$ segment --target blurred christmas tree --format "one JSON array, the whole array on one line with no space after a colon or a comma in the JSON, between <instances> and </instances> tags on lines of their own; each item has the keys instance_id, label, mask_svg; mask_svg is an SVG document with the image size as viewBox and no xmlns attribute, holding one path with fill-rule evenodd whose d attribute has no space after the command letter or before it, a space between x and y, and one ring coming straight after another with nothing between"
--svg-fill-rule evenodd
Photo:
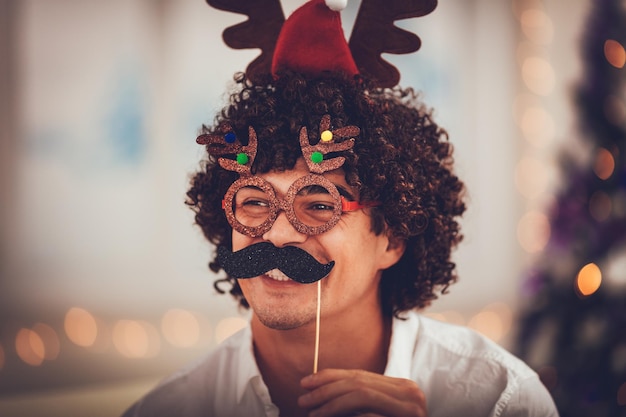
<instances>
[{"instance_id":1,"label":"blurred christmas tree","mask_svg":"<svg viewBox=\"0 0 626 417\"><path fill-rule=\"evenodd\" d=\"M624 46L626 42L626 2L622 0L594 0L590 5L590 12L582 40L584 72L575 94L582 152L564 151L561 160L563 184L549 213L551 232L550 239L527 280L527 288L532 296L522 316L516 352L538 371L544 383L552 393L562 417L611 417L626 416L626 75Z\"/></svg>"}]
</instances>

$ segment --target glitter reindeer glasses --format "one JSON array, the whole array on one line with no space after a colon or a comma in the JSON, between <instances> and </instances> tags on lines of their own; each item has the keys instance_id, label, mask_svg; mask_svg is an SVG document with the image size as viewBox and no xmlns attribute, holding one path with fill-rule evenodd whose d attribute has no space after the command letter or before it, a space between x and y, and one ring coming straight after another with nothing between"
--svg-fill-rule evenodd
<instances>
[{"instance_id":1,"label":"glitter reindeer glasses","mask_svg":"<svg viewBox=\"0 0 626 417\"><path fill-rule=\"evenodd\" d=\"M330 115L324 115L320 122L320 141L315 145L310 144L306 127L301 127L299 137L302 153L310 172L292 183L283 199L279 199L270 183L258 176L252 175L251 170L257 150L257 136L254 128L250 126L248 145L242 146L229 126L222 126L217 133L200 135L197 139L197 143L207 145L209 153L216 156L229 155L236 155L236 160L219 157L218 162L222 168L239 173L240 177L230 186L225 195L222 204L227 219L232 228L242 234L253 237L261 236L271 228L281 210L285 212L288 220L298 232L309 235L321 234L329 230L339 222L342 213L377 206L377 202L360 203L346 200L340 193L336 186L321 174L340 168L346 160L341 156L325 159L327 154L351 149L360 130L356 125L330 130ZM347 139L337 144L334 139Z\"/></svg>"}]
</instances>

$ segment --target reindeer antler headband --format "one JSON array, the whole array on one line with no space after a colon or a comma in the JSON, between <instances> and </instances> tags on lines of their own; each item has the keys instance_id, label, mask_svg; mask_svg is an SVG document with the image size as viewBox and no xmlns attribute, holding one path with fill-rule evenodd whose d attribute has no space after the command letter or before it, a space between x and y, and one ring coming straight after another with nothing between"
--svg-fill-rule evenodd
<instances>
[{"instance_id":1,"label":"reindeer antler headband","mask_svg":"<svg viewBox=\"0 0 626 417\"><path fill-rule=\"evenodd\" d=\"M423 16L433 11L437 4L437 0L362 0L349 42L344 38L338 11L347 0L311 0L297 10L286 21L279 0L207 0L208 4L218 9L247 15L249 20L226 29L223 34L224 43L235 49L260 48L262 53L247 66L246 75L255 82L263 73L277 75L282 69L289 69L307 74L319 75L325 71L343 72L348 75L362 74L372 79L380 87L393 87L399 82L400 75L397 69L381 57L382 53L403 54L417 51L421 45L420 37L393 25L396 20Z\"/></svg>"},{"instance_id":2,"label":"reindeer antler headband","mask_svg":"<svg viewBox=\"0 0 626 417\"><path fill-rule=\"evenodd\" d=\"M286 69L309 75L319 76L330 72L353 76L361 73L368 74L380 87L391 87L399 81L399 74L396 68L381 58L382 53L408 53L417 50L421 43L418 36L393 26L395 20L426 15L434 9L438 0L362 0L349 45L345 40L338 11L346 6L346 0L310 0L294 12L288 20L284 19L279 0L206 0L215 8L248 15L249 20L226 29L223 34L225 43L234 48L261 48L261 54L247 67L247 76L254 81L263 74L278 76ZM330 132L330 115L325 115L320 122L321 141L314 145L310 144L306 127L301 128L299 137L302 153L311 174L301 178L292 185L284 200L278 200L272 187L264 180L250 173L257 149L257 136L253 126L249 127L248 146L241 145L229 125L222 124L215 134L202 135L196 139L198 143L207 145L208 152L215 156L236 155L236 159L218 158L221 168L240 173L240 178L232 184L224 198L223 207L229 222L234 229L249 236L259 236L269 230L280 210L284 210L289 220L298 231L311 235L325 232L337 223L342 212L377 205L373 202L365 205L345 201L339 194L336 187L320 174L342 167L345 158L340 156L324 161L324 154L352 149L360 128L354 126L346 126ZM327 204L319 200L315 205L333 207L313 214L313 210L297 209L305 199L300 194L313 186L323 189L333 198ZM261 195L245 194L249 188L255 188ZM247 202L241 195L246 195L252 203ZM348 140L334 143L335 138Z\"/></svg>"}]
</instances>

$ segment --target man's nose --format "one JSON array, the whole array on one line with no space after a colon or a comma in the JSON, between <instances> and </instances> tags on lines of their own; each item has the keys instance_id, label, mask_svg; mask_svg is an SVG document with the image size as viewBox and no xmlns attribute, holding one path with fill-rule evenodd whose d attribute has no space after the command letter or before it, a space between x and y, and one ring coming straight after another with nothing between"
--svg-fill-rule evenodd
<instances>
[{"instance_id":1,"label":"man's nose","mask_svg":"<svg viewBox=\"0 0 626 417\"><path fill-rule=\"evenodd\" d=\"M264 240L271 242L274 246L279 247L289 246L289 244L300 243L304 242L307 239L308 235L297 231L289 221L285 212L286 211L281 210L271 228L262 236Z\"/></svg>"}]
</instances>

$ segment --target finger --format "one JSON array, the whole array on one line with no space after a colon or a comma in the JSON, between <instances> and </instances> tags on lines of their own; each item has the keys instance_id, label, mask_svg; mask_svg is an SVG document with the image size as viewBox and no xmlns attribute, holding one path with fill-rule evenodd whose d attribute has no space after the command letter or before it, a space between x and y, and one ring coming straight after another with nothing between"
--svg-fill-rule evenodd
<instances>
[{"instance_id":1,"label":"finger","mask_svg":"<svg viewBox=\"0 0 626 417\"><path fill-rule=\"evenodd\" d=\"M302 387L306 389L314 389L321 385L340 379L340 375L346 375L345 370L331 369L325 369L315 373L307 376L303 378L300 382Z\"/></svg>"},{"instance_id":2,"label":"finger","mask_svg":"<svg viewBox=\"0 0 626 417\"><path fill-rule=\"evenodd\" d=\"M342 396L353 390L363 388L370 386L382 391L386 391L392 388L383 386L387 383L375 377L379 375L357 370L343 370L327 369L310 376L302 380L302 386L311 391L299 398L298 402L300 406L307 408L317 407L327 402L336 397Z\"/></svg>"},{"instance_id":3,"label":"finger","mask_svg":"<svg viewBox=\"0 0 626 417\"><path fill-rule=\"evenodd\" d=\"M387 395L369 388L364 388L350 392L332 399L310 413L310 417L332 417L354 415L361 415L365 413L376 415L383 415L387 417L425 417L426 413L425 404L404 401L400 401Z\"/></svg>"},{"instance_id":4,"label":"finger","mask_svg":"<svg viewBox=\"0 0 626 417\"><path fill-rule=\"evenodd\" d=\"M312 390L298 399L298 404L302 407L310 409L318 408L320 413L326 412L343 414L327 414L331 415L343 415L347 413L362 412L374 412L386 415L411 416L421 416L426 414L426 402L424 394L415 382L409 380L389 377L382 375L359 370L341 370L329 369L303 379L302 386Z\"/></svg>"},{"instance_id":5,"label":"finger","mask_svg":"<svg viewBox=\"0 0 626 417\"><path fill-rule=\"evenodd\" d=\"M382 375L360 370L345 370L327 369L305 378L302 381L302 387L311 391L303 397L302 406L309 407L317 406L330 400L331 398L343 395L352 390L368 387L387 394L400 400L413 401L423 401L423 394L415 382L409 380L389 377Z\"/></svg>"},{"instance_id":6,"label":"finger","mask_svg":"<svg viewBox=\"0 0 626 417\"><path fill-rule=\"evenodd\" d=\"M386 380L391 378L382 375L361 370L355 369L325 369L317 373L309 375L301 380L301 386L306 389L311 390L330 383L341 380L354 380L378 378L378 382L382 384L386 383Z\"/></svg>"}]
</instances>

